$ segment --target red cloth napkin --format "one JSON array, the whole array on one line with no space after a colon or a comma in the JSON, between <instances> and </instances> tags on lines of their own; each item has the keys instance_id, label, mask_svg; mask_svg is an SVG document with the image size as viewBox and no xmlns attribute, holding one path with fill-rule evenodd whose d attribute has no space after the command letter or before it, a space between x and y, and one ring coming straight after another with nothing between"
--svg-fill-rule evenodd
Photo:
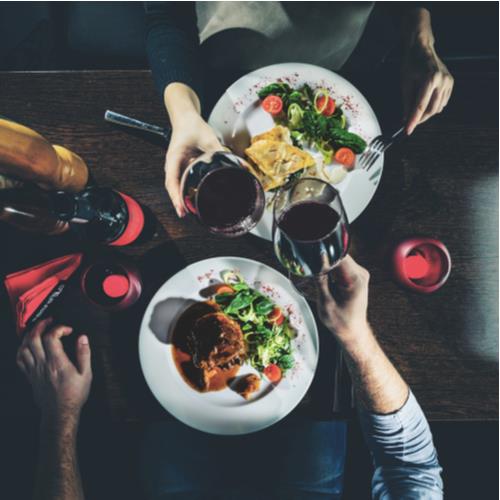
<instances>
[{"instance_id":1,"label":"red cloth napkin","mask_svg":"<svg viewBox=\"0 0 500 500\"><path fill-rule=\"evenodd\" d=\"M55 298L61 294L67 280L71 277L81 264L82 254L78 253L60 257L27 269L8 275L4 281L16 319L17 333L21 334L30 323L30 319L35 319L41 315Z\"/></svg>"}]
</instances>

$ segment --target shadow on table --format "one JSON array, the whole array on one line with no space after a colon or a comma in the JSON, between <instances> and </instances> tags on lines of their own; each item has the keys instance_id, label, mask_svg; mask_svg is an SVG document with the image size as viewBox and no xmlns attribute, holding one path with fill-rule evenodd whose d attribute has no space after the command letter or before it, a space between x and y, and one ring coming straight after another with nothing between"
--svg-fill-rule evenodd
<instances>
[{"instance_id":1,"label":"shadow on table","mask_svg":"<svg viewBox=\"0 0 500 500\"><path fill-rule=\"evenodd\" d=\"M165 417L165 412L150 392L143 375L138 356L138 339L142 318L147 307L153 296L161 285L170 277L186 266L186 262L180 254L174 242L168 241L147 252L136 261L141 273L143 282L143 293L138 302L130 308L117 314L112 315L110 329L111 355L111 369L115 378L116 390L118 400L114 406L125 415L112 415L112 418L120 420L137 420L146 421ZM155 330L161 338L161 322L165 314L165 309L157 311L155 322Z\"/></svg>"}]
</instances>

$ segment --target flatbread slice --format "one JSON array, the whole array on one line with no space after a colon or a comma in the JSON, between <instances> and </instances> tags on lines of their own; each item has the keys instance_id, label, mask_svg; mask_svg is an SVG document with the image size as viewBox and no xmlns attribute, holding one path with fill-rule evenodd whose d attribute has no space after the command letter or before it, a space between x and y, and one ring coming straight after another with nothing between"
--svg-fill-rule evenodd
<instances>
[{"instance_id":1,"label":"flatbread slice","mask_svg":"<svg viewBox=\"0 0 500 500\"><path fill-rule=\"evenodd\" d=\"M296 172L315 165L315 161L310 154L296 147L280 141L264 140L259 140L246 149L245 153L252 161L265 175L274 179L283 179Z\"/></svg>"},{"instance_id":2,"label":"flatbread slice","mask_svg":"<svg viewBox=\"0 0 500 500\"><path fill-rule=\"evenodd\" d=\"M281 125L278 125L269 130L265 132L252 137L251 142L252 144L261 140L268 140L284 142L288 144L292 145L292 141L290 131L288 128Z\"/></svg>"},{"instance_id":3,"label":"flatbread slice","mask_svg":"<svg viewBox=\"0 0 500 500\"><path fill-rule=\"evenodd\" d=\"M246 167L259 181L266 192L280 186L284 183L284 179L274 179L269 177L260 170L257 165L253 164L250 159L246 163Z\"/></svg>"}]
</instances>

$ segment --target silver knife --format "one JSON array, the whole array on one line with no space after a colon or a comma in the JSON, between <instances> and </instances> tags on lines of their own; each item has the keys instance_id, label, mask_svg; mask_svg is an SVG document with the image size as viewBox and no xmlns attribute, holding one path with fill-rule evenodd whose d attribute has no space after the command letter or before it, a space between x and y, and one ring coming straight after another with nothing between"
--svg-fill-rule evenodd
<instances>
[{"instance_id":1,"label":"silver knife","mask_svg":"<svg viewBox=\"0 0 500 500\"><path fill-rule=\"evenodd\" d=\"M115 124L158 135L162 137L168 145L171 135L171 129L167 127L162 127L144 122L110 110L106 110L104 117L105 121Z\"/></svg>"}]
</instances>

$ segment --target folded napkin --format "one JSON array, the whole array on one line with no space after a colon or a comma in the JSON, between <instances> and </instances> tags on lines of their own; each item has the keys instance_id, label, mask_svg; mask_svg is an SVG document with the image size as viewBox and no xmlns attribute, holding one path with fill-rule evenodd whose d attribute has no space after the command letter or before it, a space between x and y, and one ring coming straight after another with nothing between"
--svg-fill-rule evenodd
<instances>
[{"instance_id":1,"label":"folded napkin","mask_svg":"<svg viewBox=\"0 0 500 500\"><path fill-rule=\"evenodd\" d=\"M67 280L71 277L81 264L82 254L78 253L57 258L30 268L7 275L4 281L16 319L17 334L22 334L24 330L32 325L36 320L40 318L54 300L60 295L64 288Z\"/></svg>"}]
</instances>

